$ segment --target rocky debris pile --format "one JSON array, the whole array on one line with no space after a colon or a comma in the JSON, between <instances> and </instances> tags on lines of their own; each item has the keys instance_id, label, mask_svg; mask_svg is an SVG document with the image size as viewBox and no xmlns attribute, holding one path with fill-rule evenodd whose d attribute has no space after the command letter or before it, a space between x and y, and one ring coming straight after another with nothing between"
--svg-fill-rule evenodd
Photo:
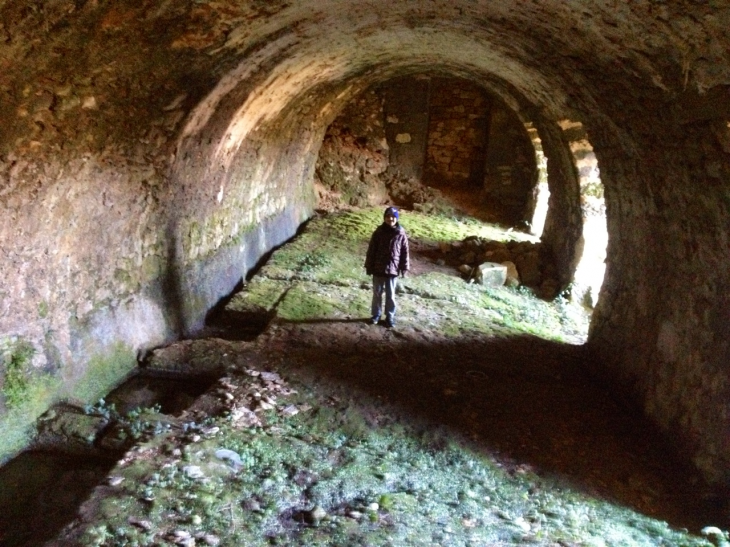
<instances>
[{"instance_id":1,"label":"rocky debris pile","mask_svg":"<svg viewBox=\"0 0 730 547\"><path fill-rule=\"evenodd\" d=\"M504 242L484 239L476 236L468 236L462 240L449 243L444 242L439 245L439 263L451 265L457 268L467 282L489 285L526 286L534 289L541 298L548 299L556 298L560 288L554 266L547 258L540 244L527 241L512 241Z\"/></svg>"},{"instance_id":2,"label":"rocky debris pile","mask_svg":"<svg viewBox=\"0 0 730 547\"><path fill-rule=\"evenodd\" d=\"M192 425L191 419L198 416L228 415L235 428L262 427L261 412L272 410L281 418L293 417L300 412L309 410L310 406L284 403L285 398L297 393L276 373L251 368L247 358L238 352L240 363L225 363L231 346L223 339L185 341L157 350L151 358L159 370L173 370L175 364L187 363L191 366L204 364L203 355L219 363L218 371L222 374L225 366L230 367L227 374L220 377L184 410L173 416L157 402L152 401L129 410L123 410L125 403L117 404L103 398L93 405L58 404L39 418L37 436L34 442L34 448L88 456L113 456L128 450L134 445L164 434L184 435L194 442L216 432ZM220 347L217 360L211 346L216 344Z\"/></svg>"},{"instance_id":3,"label":"rocky debris pile","mask_svg":"<svg viewBox=\"0 0 730 547\"><path fill-rule=\"evenodd\" d=\"M119 413L114 404L109 404L102 398L96 404L83 407L67 404L60 404L48 410L38 421L38 433L32 445L33 449L90 457L116 457L139 442L181 427L180 419L161 412L159 405L135 409L127 413Z\"/></svg>"},{"instance_id":4,"label":"rocky debris pile","mask_svg":"<svg viewBox=\"0 0 730 547\"><path fill-rule=\"evenodd\" d=\"M384 142L378 147L373 146L366 137L357 137L347 128L332 127L324 138L315 170L315 175L319 187L321 209L330 201L339 201L349 206L362 207L380 204L387 201L386 192L379 175L384 172L388 165L387 147L382 146Z\"/></svg>"},{"instance_id":5,"label":"rocky debris pile","mask_svg":"<svg viewBox=\"0 0 730 547\"><path fill-rule=\"evenodd\" d=\"M222 386L217 392L225 402L227 413L235 428L259 427L263 425L260 415L262 411L274 410L280 416L285 418L294 416L300 412L309 410L311 406L283 403L281 399L296 394L276 372L262 371L250 368L244 370L246 381L233 381L229 378L223 378L219 381Z\"/></svg>"},{"instance_id":6,"label":"rocky debris pile","mask_svg":"<svg viewBox=\"0 0 730 547\"><path fill-rule=\"evenodd\" d=\"M399 173L385 173L382 177L385 182L391 201L405 208L429 214L439 214L452 215L456 212L453 204L446 199L440 190L424 185L417 179L405 176Z\"/></svg>"}]
</instances>

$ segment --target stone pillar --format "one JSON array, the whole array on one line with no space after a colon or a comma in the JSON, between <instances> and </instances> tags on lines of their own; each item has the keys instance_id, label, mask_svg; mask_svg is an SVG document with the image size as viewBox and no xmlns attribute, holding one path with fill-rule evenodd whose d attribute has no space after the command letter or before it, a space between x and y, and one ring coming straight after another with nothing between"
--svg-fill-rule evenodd
<instances>
[{"instance_id":1,"label":"stone pillar","mask_svg":"<svg viewBox=\"0 0 730 547\"><path fill-rule=\"evenodd\" d=\"M553 123L535 120L536 125L541 136L544 152L548 160L548 184L550 193L548 211L541 240L544 246L556 266L559 289L565 288L572 279L583 249L583 226L578 173L575 168L569 146L560 127Z\"/></svg>"},{"instance_id":2,"label":"stone pillar","mask_svg":"<svg viewBox=\"0 0 730 547\"><path fill-rule=\"evenodd\" d=\"M381 90L384 96L385 130L390 153L388 173L400 175L420 180L423 174L428 131L428 108L431 83L430 78L409 76L392 80Z\"/></svg>"}]
</instances>

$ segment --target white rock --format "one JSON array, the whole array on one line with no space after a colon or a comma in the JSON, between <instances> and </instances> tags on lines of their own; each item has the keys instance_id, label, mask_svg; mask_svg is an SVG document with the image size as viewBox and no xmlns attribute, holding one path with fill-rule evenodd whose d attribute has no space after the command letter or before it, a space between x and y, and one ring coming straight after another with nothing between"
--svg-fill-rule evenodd
<instances>
[{"instance_id":1,"label":"white rock","mask_svg":"<svg viewBox=\"0 0 730 547\"><path fill-rule=\"evenodd\" d=\"M199 466L190 465L183 467L183 471L188 478L195 479L201 479L206 477L202 470Z\"/></svg>"}]
</instances>

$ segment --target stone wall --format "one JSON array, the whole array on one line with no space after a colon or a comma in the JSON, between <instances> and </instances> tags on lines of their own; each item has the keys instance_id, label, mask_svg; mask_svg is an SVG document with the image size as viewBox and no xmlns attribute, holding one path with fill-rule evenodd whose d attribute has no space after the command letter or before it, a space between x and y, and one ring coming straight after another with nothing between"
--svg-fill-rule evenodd
<instances>
[{"instance_id":1,"label":"stone wall","mask_svg":"<svg viewBox=\"0 0 730 547\"><path fill-rule=\"evenodd\" d=\"M536 151L531 141L524 123L515 112L495 100L491 110L487 154L485 160L483 187L485 206L496 210L500 221L508 224L524 226L529 220L534 209L533 196L538 180L536 157Z\"/></svg>"},{"instance_id":2,"label":"stone wall","mask_svg":"<svg viewBox=\"0 0 730 547\"><path fill-rule=\"evenodd\" d=\"M429 114L429 102L431 83L431 78L427 76L410 76L389 80L380 91L384 99L385 131L390 150L388 174L392 177L403 177L421 181L424 171L425 153L428 140Z\"/></svg>"},{"instance_id":3,"label":"stone wall","mask_svg":"<svg viewBox=\"0 0 730 547\"><path fill-rule=\"evenodd\" d=\"M649 119L642 133L632 135L637 148L604 147L594 140L605 188L609 238L606 277L591 327L590 346L597 357L595 364L605 381L634 402L668 434L682 451L725 495L730 491L730 426L728 368L730 353L728 290L730 283L730 270L727 266L730 232L728 221L730 208L725 181L730 180L730 116L727 92L687 96L680 114L658 110L649 131ZM635 161L618 166L619 157L632 157ZM627 201L627 187L634 188Z\"/></svg>"},{"instance_id":4,"label":"stone wall","mask_svg":"<svg viewBox=\"0 0 730 547\"><path fill-rule=\"evenodd\" d=\"M384 173L389 164L388 152L389 148L384 128L383 98L373 89L369 89L347 105L327 130L320 150L315 171L315 182L318 186L318 208L330 210L345 206L358 206L363 207L383 204L387 202L388 196L385 180L380 175Z\"/></svg>"},{"instance_id":5,"label":"stone wall","mask_svg":"<svg viewBox=\"0 0 730 547\"><path fill-rule=\"evenodd\" d=\"M442 185L459 187L468 186L479 189L484 175L488 132L491 113L491 102L483 89L470 82L455 79L433 78L431 85L428 109L429 117L424 182L437 187Z\"/></svg>"}]
</instances>

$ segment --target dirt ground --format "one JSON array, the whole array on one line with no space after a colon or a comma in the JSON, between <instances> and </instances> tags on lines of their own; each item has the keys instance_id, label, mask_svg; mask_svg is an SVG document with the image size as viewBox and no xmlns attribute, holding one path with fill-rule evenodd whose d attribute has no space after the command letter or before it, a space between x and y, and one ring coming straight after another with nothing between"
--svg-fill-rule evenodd
<instances>
[{"instance_id":1,"label":"dirt ground","mask_svg":"<svg viewBox=\"0 0 730 547\"><path fill-rule=\"evenodd\" d=\"M286 355L285 366L311 382L326 382L329 389L362 394L359 403L366 406L374 400L379 403L369 411L374 425L393 419L415 420L431 428L445 428L467 440L474 448L499 460L504 467L517 473L527 470L558 477L582 492L615 502L696 534L708 524L728 528L730 515L724 502L708 490L693 469L682 460L665 436L643 417L642 412L585 371L588 357L580 339L573 340L574 344L562 344L533 337L486 338L480 336L440 337L439 333L419 325L419 316L399 317L395 330L369 324L366 317L353 317L348 320L274 324L255 341L263 354ZM462 192L446 191L442 194L461 212L485 220L506 216L502 211L487 209ZM412 275L445 270L412 244Z\"/></svg>"},{"instance_id":2,"label":"dirt ground","mask_svg":"<svg viewBox=\"0 0 730 547\"><path fill-rule=\"evenodd\" d=\"M379 403L369 411L374 425L397 417L422 422L425 427L446 428L466 439L474 448L499 460L504 467L518 472L529 468L543 475L555 475L585 493L607 499L696 534L707 524L726 527L730 521L724 502L709 492L698 475L682 460L664 436L645 420L640 410L586 373L587 355L581 339L572 344L561 344L531 336L496 338L466 335L458 338L440 336L438 332L420 326L418 316L399 317L395 330L369 324L367 317L295 323L275 323L255 341L261 352L271 356L286 355L285 366L311 382L327 382L329 389L363 394L359 403L366 406L374 400ZM412 245L412 275L445 270ZM446 195L459 209L474 214L476 207L464 196L453 192ZM379 404L387 404L387 415Z\"/></svg>"},{"instance_id":3,"label":"dirt ground","mask_svg":"<svg viewBox=\"0 0 730 547\"><path fill-rule=\"evenodd\" d=\"M681 463L666 440L632 408L619 402L611 391L584 374L585 356L582 346L558 344L533 337L514 339L452 339L440 341L419 329L415 319L392 330L367 324L364 317L349 321L278 325L259 339L263 351L286 356L287 368L309 382L326 382L335 392L361 394L359 405L373 405L369 412L374 426L392 419L414 420L429 428L445 428L465 439L472 447L498 460L507 469L517 473L528 469L542 475L555 475L579 490L614 502L697 534L707 523L728 524L720 503L709 495L691 469Z\"/></svg>"}]
</instances>

